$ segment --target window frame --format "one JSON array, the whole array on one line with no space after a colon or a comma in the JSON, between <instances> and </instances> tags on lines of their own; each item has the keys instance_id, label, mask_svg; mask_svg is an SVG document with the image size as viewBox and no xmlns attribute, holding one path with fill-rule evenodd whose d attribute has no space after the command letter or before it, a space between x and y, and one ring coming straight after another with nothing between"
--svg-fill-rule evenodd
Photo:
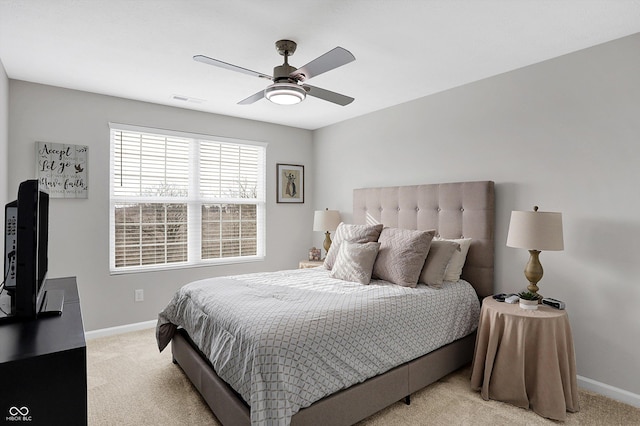
<instances>
[{"instance_id":1,"label":"window frame","mask_svg":"<svg viewBox=\"0 0 640 426\"><path fill-rule=\"evenodd\" d=\"M266 255L266 163L268 143L196 133L109 122L109 146L110 152L109 185L109 267L111 275L200 267L245 263L263 261ZM115 162L115 139L114 134L119 131L139 133L164 137L175 137L189 139L189 162L188 195L184 197L158 196L114 196ZM187 205L187 261L167 263L116 267L115 222L115 205L127 203L166 203ZM203 197L199 190L199 146L202 141L234 145L259 147L257 196L249 202L242 198L227 198ZM256 255L202 259L201 247L202 227L202 206L210 204L247 204L256 206Z\"/></svg>"}]
</instances>

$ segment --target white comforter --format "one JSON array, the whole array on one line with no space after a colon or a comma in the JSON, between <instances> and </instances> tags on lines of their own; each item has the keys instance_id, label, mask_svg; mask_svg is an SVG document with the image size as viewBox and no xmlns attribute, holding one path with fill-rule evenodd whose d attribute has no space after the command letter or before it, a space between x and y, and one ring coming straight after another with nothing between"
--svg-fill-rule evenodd
<instances>
[{"instance_id":1,"label":"white comforter","mask_svg":"<svg viewBox=\"0 0 640 426\"><path fill-rule=\"evenodd\" d=\"M447 283L439 290L420 285L415 289L397 286L383 281L373 280L369 286L329 278L327 269L316 268L208 279L194 282L182 287L159 317L157 336L161 350L167 345L176 326L183 327L211 362L219 376L233 387L251 407L251 421L253 425L288 425L293 414L323 397L382 373L396 366L421 356L474 331L478 322L479 304L475 290L466 282Z\"/></svg>"}]
</instances>

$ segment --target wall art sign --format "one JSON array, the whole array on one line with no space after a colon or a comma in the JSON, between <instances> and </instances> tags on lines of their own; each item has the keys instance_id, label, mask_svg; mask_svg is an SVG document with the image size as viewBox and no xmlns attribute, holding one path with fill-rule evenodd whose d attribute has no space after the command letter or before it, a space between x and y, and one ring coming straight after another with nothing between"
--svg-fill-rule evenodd
<instances>
[{"instance_id":1,"label":"wall art sign","mask_svg":"<svg viewBox=\"0 0 640 426\"><path fill-rule=\"evenodd\" d=\"M36 142L36 167L37 177L41 185L48 189L50 198L88 198L88 146L43 142Z\"/></svg>"}]
</instances>

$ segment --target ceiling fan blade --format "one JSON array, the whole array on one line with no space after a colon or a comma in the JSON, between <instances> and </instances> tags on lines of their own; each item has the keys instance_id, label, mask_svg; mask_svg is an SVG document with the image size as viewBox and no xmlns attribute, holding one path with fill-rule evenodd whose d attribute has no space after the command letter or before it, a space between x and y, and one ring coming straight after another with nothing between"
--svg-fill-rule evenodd
<instances>
[{"instance_id":1,"label":"ceiling fan blade","mask_svg":"<svg viewBox=\"0 0 640 426\"><path fill-rule=\"evenodd\" d=\"M354 98L334 92L306 84L302 86L307 90L307 95L315 97L321 99L343 106L347 105L354 101Z\"/></svg>"},{"instance_id":2,"label":"ceiling fan blade","mask_svg":"<svg viewBox=\"0 0 640 426\"><path fill-rule=\"evenodd\" d=\"M355 57L347 50L341 47L337 47L315 59L291 73L289 76L303 82L311 78L351 62L355 60Z\"/></svg>"},{"instance_id":3,"label":"ceiling fan blade","mask_svg":"<svg viewBox=\"0 0 640 426\"><path fill-rule=\"evenodd\" d=\"M193 58L195 61L215 66L233 71L240 72L249 75L267 79L273 80L273 77L268 75L244 68L234 65L215 59L202 55L195 55Z\"/></svg>"},{"instance_id":4,"label":"ceiling fan blade","mask_svg":"<svg viewBox=\"0 0 640 426\"><path fill-rule=\"evenodd\" d=\"M264 98L264 90L262 90L239 102L237 103L240 105L247 105L252 104L261 99Z\"/></svg>"}]
</instances>

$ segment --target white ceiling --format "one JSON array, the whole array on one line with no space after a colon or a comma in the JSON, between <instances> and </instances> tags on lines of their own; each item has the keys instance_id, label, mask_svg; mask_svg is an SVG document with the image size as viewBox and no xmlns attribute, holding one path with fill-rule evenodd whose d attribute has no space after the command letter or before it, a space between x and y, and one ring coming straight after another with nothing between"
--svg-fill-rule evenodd
<instances>
[{"instance_id":1,"label":"white ceiling","mask_svg":"<svg viewBox=\"0 0 640 426\"><path fill-rule=\"evenodd\" d=\"M9 78L310 129L315 129L638 32L640 32L640 0L238 0L0 0L0 57ZM192 61L193 55L201 54L271 75L273 67L283 62L273 43L282 38L296 41L299 47L289 62L294 66L301 66L338 45L354 53L356 61L309 80L310 84L354 97L355 101L344 108L312 97L295 106L279 106L263 100L245 107L236 103L267 86L269 81ZM174 94L195 99L189 102L173 100Z\"/></svg>"}]
</instances>

